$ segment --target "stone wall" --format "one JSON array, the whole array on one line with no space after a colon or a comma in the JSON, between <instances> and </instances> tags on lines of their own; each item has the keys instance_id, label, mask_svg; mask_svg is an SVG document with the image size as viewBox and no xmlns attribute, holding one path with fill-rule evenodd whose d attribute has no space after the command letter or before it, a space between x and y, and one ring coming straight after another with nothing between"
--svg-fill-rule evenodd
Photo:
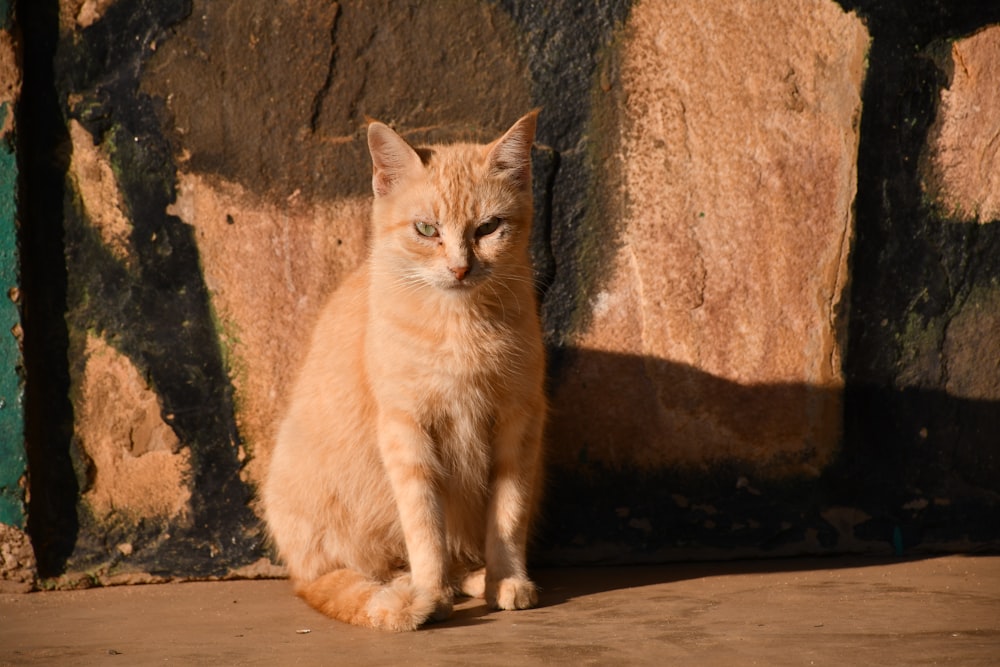
<instances>
[{"instance_id":1,"label":"stone wall","mask_svg":"<svg viewBox=\"0 0 1000 667\"><path fill-rule=\"evenodd\" d=\"M606 191L616 235L597 242L615 245L603 264L590 269L600 276L579 308L579 321L560 342L571 351L554 388L555 413L572 412L575 417L553 423L554 460L565 464L581 457L608 466L656 469L740 462L767 476L814 476L831 461L840 439L844 302L856 178L857 130L868 35L861 21L830 3L784 2L774 8L755 3L703 2L693 6L651 2L634 7L613 46L601 112L615 114L615 126L604 128L608 158L599 166L618 175L618 187Z\"/></svg>"},{"instance_id":2,"label":"stone wall","mask_svg":"<svg viewBox=\"0 0 1000 667\"><path fill-rule=\"evenodd\" d=\"M28 526L43 581L64 586L199 576L252 576L274 574L255 499L285 395L320 304L365 252L370 170L363 133L367 117L390 122L414 143L491 138L530 108L542 107L535 156L536 227L533 243L550 364L549 486L535 559L571 563L923 549L964 549L1000 540L1000 439L1000 256L996 57L1000 44L1000 9L829 0L547 3L536 0L453 2L267 2L262 0L25 0L16 6L23 39L25 91L18 116L22 164L27 440L31 483Z\"/></svg>"}]
</instances>

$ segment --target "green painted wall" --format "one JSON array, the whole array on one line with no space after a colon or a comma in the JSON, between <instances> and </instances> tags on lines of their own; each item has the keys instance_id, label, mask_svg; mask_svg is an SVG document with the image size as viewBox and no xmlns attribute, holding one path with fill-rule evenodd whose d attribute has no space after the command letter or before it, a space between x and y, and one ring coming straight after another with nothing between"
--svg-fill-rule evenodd
<instances>
[{"instance_id":1,"label":"green painted wall","mask_svg":"<svg viewBox=\"0 0 1000 667\"><path fill-rule=\"evenodd\" d=\"M16 209L18 172L12 131L0 138L0 523L23 528L25 523L24 488L21 483L26 471L26 458L24 444L22 364L19 344L20 318L16 299L19 274L19 265L17 244ZM0 0L0 29L8 30L10 19L10 2ZM5 102L0 105L0 128L5 127L13 110L11 103Z\"/></svg>"}]
</instances>

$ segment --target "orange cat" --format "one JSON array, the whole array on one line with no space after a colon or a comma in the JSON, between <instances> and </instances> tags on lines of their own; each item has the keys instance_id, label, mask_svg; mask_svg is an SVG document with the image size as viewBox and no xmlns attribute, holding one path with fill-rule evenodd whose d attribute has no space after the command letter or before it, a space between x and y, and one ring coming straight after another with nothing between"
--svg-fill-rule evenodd
<instances>
[{"instance_id":1,"label":"orange cat","mask_svg":"<svg viewBox=\"0 0 1000 667\"><path fill-rule=\"evenodd\" d=\"M415 150L387 126L373 121L367 131L373 166L372 248L366 262L339 287L319 316L309 351L280 430L263 494L267 523L299 596L328 616L353 624L398 631L450 616L455 592L483 596L494 609L522 609L536 605L536 588L526 574L525 551L531 518L538 503L546 403L543 388L544 356L528 250L532 213L530 153L538 112L531 112L490 145L457 144Z\"/></svg>"}]
</instances>

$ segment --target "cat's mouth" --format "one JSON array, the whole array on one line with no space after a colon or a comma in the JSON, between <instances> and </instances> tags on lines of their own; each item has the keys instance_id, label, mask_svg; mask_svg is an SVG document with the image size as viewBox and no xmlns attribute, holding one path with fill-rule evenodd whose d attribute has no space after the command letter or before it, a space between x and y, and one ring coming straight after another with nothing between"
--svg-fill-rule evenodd
<instances>
[{"instance_id":1,"label":"cat's mouth","mask_svg":"<svg viewBox=\"0 0 1000 667\"><path fill-rule=\"evenodd\" d=\"M472 278L467 278L462 280L453 279L446 285L446 289L457 291L467 291L476 287L480 281Z\"/></svg>"}]
</instances>

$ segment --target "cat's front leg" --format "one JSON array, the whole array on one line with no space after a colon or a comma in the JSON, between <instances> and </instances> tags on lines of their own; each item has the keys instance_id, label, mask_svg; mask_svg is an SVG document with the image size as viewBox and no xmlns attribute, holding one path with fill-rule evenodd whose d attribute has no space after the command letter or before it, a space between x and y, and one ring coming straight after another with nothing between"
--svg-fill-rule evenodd
<instances>
[{"instance_id":1,"label":"cat's front leg","mask_svg":"<svg viewBox=\"0 0 1000 667\"><path fill-rule=\"evenodd\" d=\"M526 564L526 548L530 521L537 501L541 462L542 417L537 415L527 420L521 419L500 424L495 445L491 495L487 529L485 598L492 608L510 610L534 607L537 603L537 592L534 583L528 578Z\"/></svg>"},{"instance_id":2,"label":"cat's front leg","mask_svg":"<svg viewBox=\"0 0 1000 667\"><path fill-rule=\"evenodd\" d=\"M436 605L431 620L444 620L451 615L454 594L449 583L442 499L437 490L439 465L435 457L433 443L417 422L406 414L398 414L380 420L379 447L395 498L406 546L412 582L417 589L427 594Z\"/></svg>"}]
</instances>

